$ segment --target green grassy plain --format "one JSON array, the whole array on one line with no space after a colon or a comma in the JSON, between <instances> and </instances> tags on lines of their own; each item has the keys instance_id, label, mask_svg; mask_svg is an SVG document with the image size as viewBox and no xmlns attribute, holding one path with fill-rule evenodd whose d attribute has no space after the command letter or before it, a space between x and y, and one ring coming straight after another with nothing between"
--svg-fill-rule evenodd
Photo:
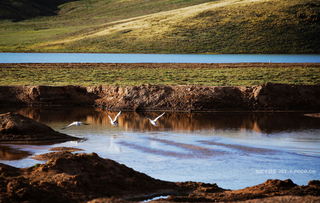
<instances>
[{"instance_id":1,"label":"green grassy plain","mask_svg":"<svg viewBox=\"0 0 320 203\"><path fill-rule=\"evenodd\" d=\"M150 1L140 0L80 0L66 3L59 6L59 10L56 16L37 17L17 22L13 22L9 20L0 20L0 52L15 52L19 51L34 52L102 52L125 53L272 53L320 53L320 2L312 0L292 0L288 1L278 0L217 0L213 1L207 0L154 0Z\"/></svg>"},{"instance_id":2,"label":"green grassy plain","mask_svg":"<svg viewBox=\"0 0 320 203\"><path fill-rule=\"evenodd\" d=\"M238 68L237 65L230 65L224 66L212 64L203 65L191 64L152 64L154 65L138 64L86 64L82 65L70 64L65 65L49 64L0 64L0 85L51 85L55 86L62 85L121 85L119 86L148 84L163 85L198 85L221 86L256 85L260 85L269 82L292 84L309 84L311 85L320 84L320 64L297 64L292 67L288 66L281 67L267 64L263 65L245 64Z\"/></svg>"}]
</instances>

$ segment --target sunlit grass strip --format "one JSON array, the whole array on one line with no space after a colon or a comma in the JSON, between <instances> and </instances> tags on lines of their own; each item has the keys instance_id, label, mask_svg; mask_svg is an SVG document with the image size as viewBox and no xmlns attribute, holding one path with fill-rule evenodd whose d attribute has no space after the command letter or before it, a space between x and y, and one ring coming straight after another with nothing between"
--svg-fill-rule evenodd
<instances>
[{"instance_id":1,"label":"sunlit grass strip","mask_svg":"<svg viewBox=\"0 0 320 203\"><path fill-rule=\"evenodd\" d=\"M94 68L60 67L53 67L49 68L41 67L30 67L26 68L12 67L0 67L0 85L51 85L55 86L62 85L118 85L122 86L127 85L157 84L172 85L200 85L219 86L256 85L263 84L267 82L294 84L307 84L311 85L320 84L320 67L311 67L261 68L207 68L160 68L123 68L119 67L111 68L98 67Z\"/></svg>"}]
</instances>

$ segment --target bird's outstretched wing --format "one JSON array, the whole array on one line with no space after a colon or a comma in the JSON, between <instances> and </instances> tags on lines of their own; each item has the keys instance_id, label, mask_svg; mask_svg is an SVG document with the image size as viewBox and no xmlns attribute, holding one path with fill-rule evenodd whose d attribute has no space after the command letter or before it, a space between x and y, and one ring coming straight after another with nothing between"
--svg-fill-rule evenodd
<instances>
[{"instance_id":1,"label":"bird's outstretched wing","mask_svg":"<svg viewBox=\"0 0 320 203\"><path fill-rule=\"evenodd\" d=\"M72 122L72 123L60 129L65 129L70 127L76 124L76 122Z\"/></svg>"},{"instance_id":2,"label":"bird's outstretched wing","mask_svg":"<svg viewBox=\"0 0 320 203\"><path fill-rule=\"evenodd\" d=\"M155 122L161 117L165 114L165 112L163 113L154 119Z\"/></svg>"},{"instance_id":3,"label":"bird's outstretched wing","mask_svg":"<svg viewBox=\"0 0 320 203\"><path fill-rule=\"evenodd\" d=\"M114 119L114 122L117 121L117 120L121 113L121 111L119 111L119 112Z\"/></svg>"},{"instance_id":4,"label":"bird's outstretched wing","mask_svg":"<svg viewBox=\"0 0 320 203\"><path fill-rule=\"evenodd\" d=\"M110 120L110 122L113 122L113 120L109 114L108 116Z\"/></svg>"}]
</instances>

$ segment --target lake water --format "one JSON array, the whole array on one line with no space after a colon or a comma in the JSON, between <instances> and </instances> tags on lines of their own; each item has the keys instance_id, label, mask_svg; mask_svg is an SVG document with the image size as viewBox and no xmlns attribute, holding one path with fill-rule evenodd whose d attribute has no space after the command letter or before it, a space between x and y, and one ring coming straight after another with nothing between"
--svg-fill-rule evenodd
<instances>
[{"instance_id":1,"label":"lake water","mask_svg":"<svg viewBox=\"0 0 320 203\"><path fill-rule=\"evenodd\" d=\"M82 53L0 53L0 63L320 63L320 55L292 55L260 54L262 55L254 54L218 54L214 55L210 54L104 54Z\"/></svg>"},{"instance_id":2,"label":"lake water","mask_svg":"<svg viewBox=\"0 0 320 203\"><path fill-rule=\"evenodd\" d=\"M0 109L0 113L14 111L42 122L61 132L88 139L80 143L74 141L51 145L20 145L4 144L0 145L0 162L19 167L28 167L40 162L30 158L34 155L45 153L52 147L64 146L82 148L86 153L95 152L105 158L109 158L156 178L171 181L197 181L215 183L224 188L237 189L261 183L269 179L291 179L298 184L305 184L312 179L320 179L320 118L307 117L302 113L171 113L167 112L159 121L159 126L155 127L149 124L147 117L156 117L160 112L147 112L143 113L129 112L124 112L119 116L119 127L110 126L106 112L99 109L89 108L56 109L48 108L25 108ZM87 126L71 127L64 130L60 129L74 120L81 120L91 124ZM117 112L108 112L113 117Z\"/></svg>"}]
</instances>

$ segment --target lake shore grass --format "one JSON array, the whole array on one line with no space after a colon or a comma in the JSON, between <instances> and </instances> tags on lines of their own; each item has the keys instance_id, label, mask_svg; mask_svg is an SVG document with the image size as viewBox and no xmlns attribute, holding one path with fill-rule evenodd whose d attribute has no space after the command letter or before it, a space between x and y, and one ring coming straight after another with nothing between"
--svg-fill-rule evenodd
<instances>
[{"instance_id":1,"label":"lake shore grass","mask_svg":"<svg viewBox=\"0 0 320 203\"><path fill-rule=\"evenodd\" d=\"M150 63L133 64L117 63L54 63L20 64L0 64L0 85L48 85L52 86L71 85L81 85L85 86L96 85L117 85L121 86L150 84L155 85L195 85L218 86L245 86L260 85L269 82L277 83L315 85L320 83L320 63L298 63L292 64L270 63L251 63L229 64L206 64Z\"/></svg>"}]
</instances>

